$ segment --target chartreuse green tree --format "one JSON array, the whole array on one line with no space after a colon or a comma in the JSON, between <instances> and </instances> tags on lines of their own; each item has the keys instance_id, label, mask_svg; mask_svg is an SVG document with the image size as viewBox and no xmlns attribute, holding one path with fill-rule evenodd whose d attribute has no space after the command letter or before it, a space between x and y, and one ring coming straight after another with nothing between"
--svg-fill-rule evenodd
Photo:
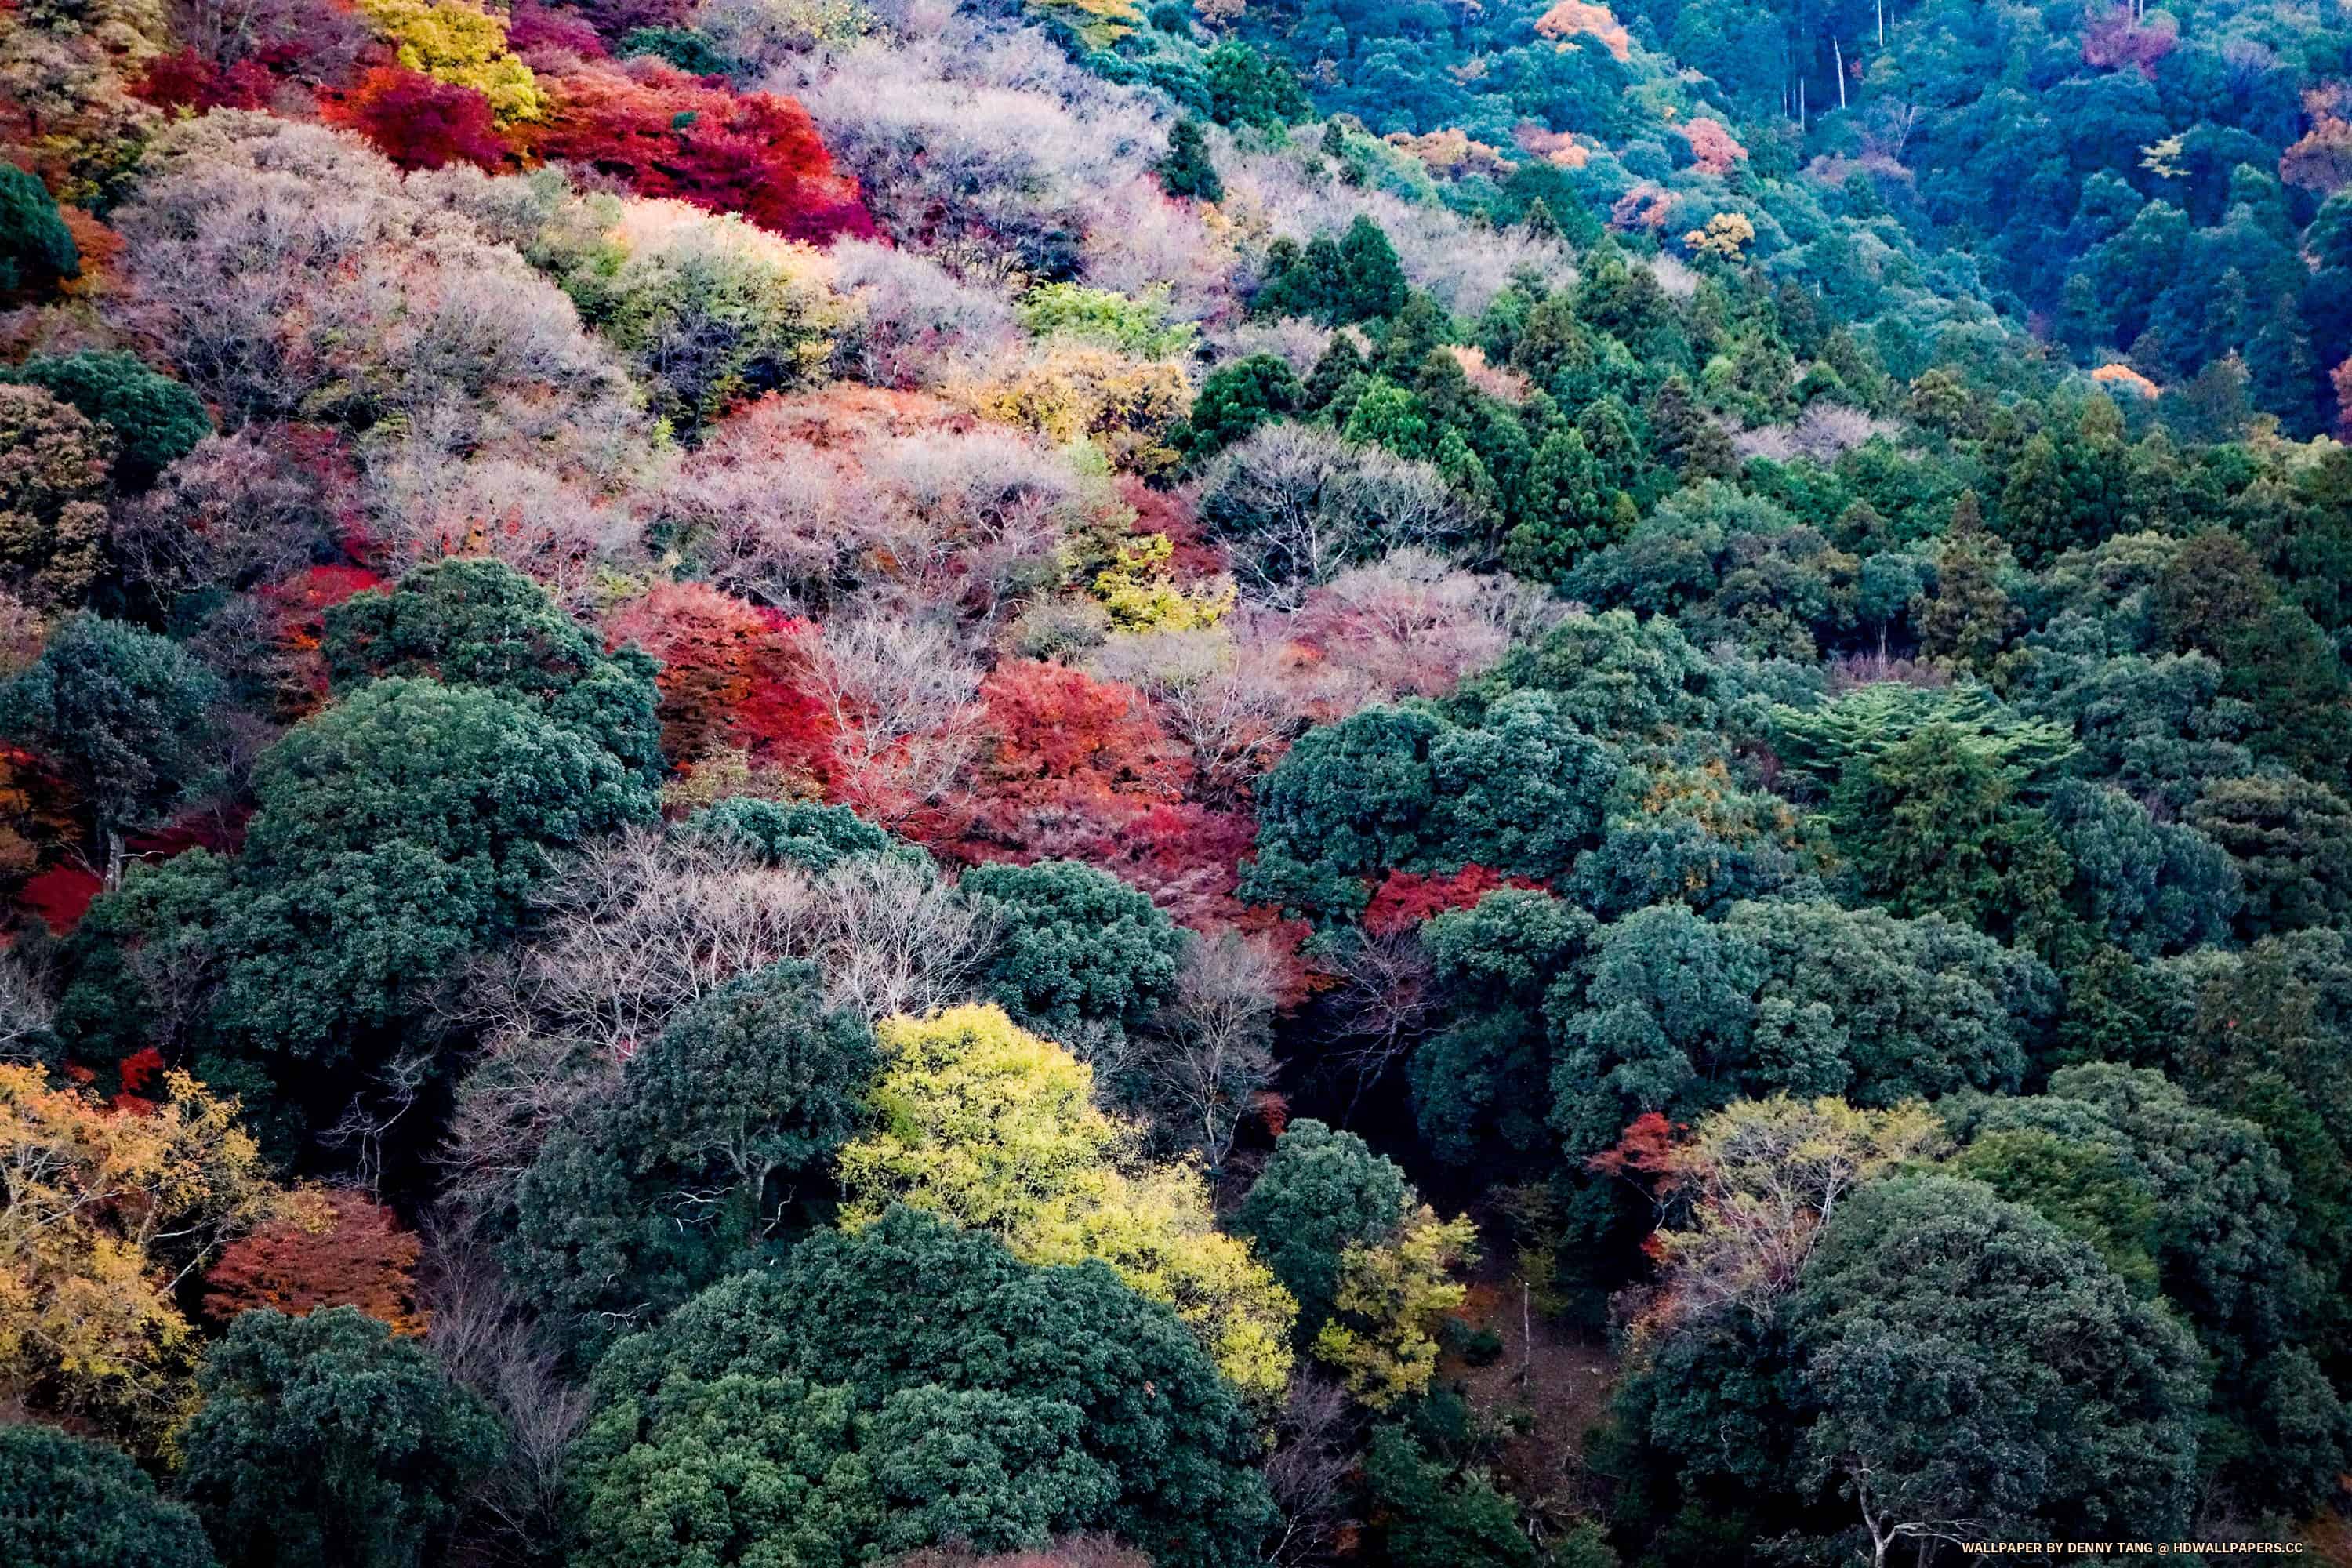
<instances>
[{"instance_id":1,"label":"chartreuse green tree","mask_svg":"<svg viewBox=\"0 0 2352 1568\"><path fill-rule=\"evenodd\" d=\"M43 1425L26 1423L0 1426L0 1534L15 1561L45 1568L215 1568L215 1559L195 1514L181 1503L158 1497L153 1481L119 1449Z\"/></svg>"},{"instance_id":2,"label":"chartreuse green tree","mask_svg":"<svg viewBox=\"0 0 2352 1568\"><path fill-rule=\"evenodd\" d=\"M507 1261L509 1276L564 1343L584 1357L602 1348L621 1325L656 1316L786 1236L796 1194L824 1181L833 1157L864 1124L863 1095L878 1062L870 1031L860 1017L824 1006L821 978L810 964L784 961L738 978L689 1004L625 1063L617 1090L556 1131L520 1179Z\"/></svg>"},{"instance_id":3,"label":"chartreuse green tree","mask_svg":"<svg viewBox=\"0 0 2352 1568\"><path fill-rule=\"evenodd\" d=\"M160 374L133 354L119 351L86 351L60 356L37 353L16 366L0 370L0 380L37 386L82 413L90 421L110 426L117 439L116 481L125 490L143 489L165 468L193 449L213 428L203 402L187 384Z\"/></svg>"},{"instance_id":4,"label":"chartreuse green tree","mask_svg":"<svg viewBox=\"0 0 2352 1568\"><path fill-rule=\"evenodd\" d=\"M197 1378L204 1403L184 1430L181 1489L203 1520L225 1568L286 1568L334 1562L360 1568L415 1568L446 1542L468 1489L500 1455L505 1437L497 1419L479 1397L452 1384L424 1349L352 1308L340 1306L294 1319L267 1309L242 1313L208 1352Z\"/></svg>"},{"instance_id":5,"label":"chartreuse green tree","mask_svg":"<svg viewBox=\"0 0 2352 1568\"><path fill-rule=\"evenodd\" d=\"M1274 1513L1256 1466L1258 1445L1244 1406L1171 1310L1134 1293L1099 1263L1041 1267L1017 1260L997 1237L898 1207L854 1233L822 1232L801 1244L778 1266L717 1283L654 1329L620 1342L595 1367L596 1409L576 1448L572 1482L580 1531L572 1560L582 1568L730 1568L733 1564L856 1561L955 1540L986 1550L1036 1549L1052 1534L1107 1531L1170 1568L1239 1568L1253 1562Z\"/></svg>"},{"instance_id":6,"label":"chartreuse green tree","mask_svg":"<svg viewBox=\"0 0 2352 1568\"><path fill-rule=\"evenodd\" d=\"M921 1209L1002 1237L1016 1257L1035 1263L1105 1262L1140 1295L1172 1306L1230 1381L1260 1399L1277 1397L1289 1373L1297 1302L1245 1244L1217 1230L1205 1182L1192 1163L1156 1163L1142 1158L1143 1129L1096 1108L1093 1070L1062 1047L1018 1027L998 1006L967 1005L926 1017L887 1019L876 1031L884 1064L869 1095L877 1127L841 1150L844 1225L854 1229L875 1224L895 1205Z\"/></svg>"}]
</instances>

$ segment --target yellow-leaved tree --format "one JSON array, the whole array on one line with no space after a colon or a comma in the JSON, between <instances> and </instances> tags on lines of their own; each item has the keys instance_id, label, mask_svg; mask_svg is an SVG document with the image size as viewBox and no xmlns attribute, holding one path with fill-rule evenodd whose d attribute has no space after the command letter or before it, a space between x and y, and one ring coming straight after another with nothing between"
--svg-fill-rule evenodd
<instances>
[{"instance_id":1,"label":"yellow-leaved tree","mask_svg":"<svg viewBox=\"0 0 2352 1568\"><path fill-rule=\"evenodd\" d=\"M1384 1409L1402 1397L1425 1394L1433 1377L1439 1352L1436 1331L1442 1320L1464 1303L1467 1289L1453 1276L1455 1269L1475 1261L1476 1227L1466 1215L1443 1222L1425 1203L1407 1215L1390 1237L1374 1245L1350 1245L1341 1253L1334 1317L1317 1332L1314 1355L1341 1372L1350 1393L1373 1409Z\"/></svg>"},{"instance_id":2,"label":"yellow-leaved tree","mask_svg":"<svg viewBox=\"0 0 2352 1568\"><path fill-rule=\"evenodd\" d=\"M289 1196L268 1181L253 1141L236 1122L236 1101L215 1097L184 1073L169 1074L161 1103L103 1104L77 1089L52 1088L38 1068L0 1064L0 1406L36 1414L81 1415L143 1444L155 1442L187 1406L194 1345L173 1293L179 1282L203 1268L229 1237L285 1210Z\"/></svg>"},{"instance_id":3,"label":"yellow-leaved tree","mask_svg":"<svg viewBox=\"0 0 2352 1568\"><path fill-rule=\"evenodd\" d=\"M1099 1259L1144 1297L1169 1304L1193 1331L1222 1372L1248 1394L1278 1399L1289 1375L1296 1301L1243 1242L1216 1230L1206 1184L1193 1164L1154 1163L1140 1156L1140 1130L1092 1103L1093 1071L1060 1047L1021 1029L992 1004L884 1021L876 1031L885 1067L870 1097L881 1126L843 1150L844 1225L853 1230L877 1221L893 1204L905 1204L1002 1237L1014 1255L1038 1265Z\"/></svg>"},{"instance_id":4,"label":"yellow-leaved tree","mask_svg":"<svg viewBox=\"0 0 2352 1568\"><path fill-rule=\"evenodd\" d=\"M509 49L505 19L465 0L359 0L360 9L376 31L394 46L399 65L441 81L475 89L484 95L499 124L540 120L545 112L544 98L530 68Z\"/></svg>"}]
</instances>

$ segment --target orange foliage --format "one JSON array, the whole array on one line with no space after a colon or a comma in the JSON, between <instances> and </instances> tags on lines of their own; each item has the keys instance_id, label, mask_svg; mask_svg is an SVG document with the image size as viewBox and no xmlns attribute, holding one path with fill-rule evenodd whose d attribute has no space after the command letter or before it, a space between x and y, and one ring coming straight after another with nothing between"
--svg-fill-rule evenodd
<instances>
[{"instance_id":1,"label":"orange foliage","mask_svg":"<svg viewBox=\"0 0 2352 1568\"><path fill-rule=\"evenodd\" d=\"M2099 367L2091 373L2091 379L2113 389L2127 390L2142 397L2153 400L2160 395L2161 389L2150 378L2119 363L2112 363Z\"/></svg>"},{"instance_id":2,"label":"orange foliage","mask_svg":"<svg viewBox=\"0 0 2352 1568\"><path fill-rule=\"evenodd\" d=\"M2312 124L2305 136L2282 153L2277 167L2283 183L2329 194L2352 183L2352 88L2331 83L2305 92L2304 104Z\"/></svg>"},{"instance_id":3,"label":"orange foliage","mask_svg":"<svg viewBox=\"0 0 2352 1568\"><path fill-rule=\"evenodd\" d=\"M1544 37L1559 39L1589 36L1601 44L1613 57L1622 61L1630 59L1630 35L1607 6L1591 0L1559 0L1535 22L1536 30Z\"/></svg>"},{"instance_id":4,"label":"orange foliage","mask_svg":"<svg viewBox=\"0 0 2352 1568\"><path fill-rule=\"evenodd\" d=\"M821 778L831 755L831 738L824 710L803 685L807 664L800 640L809 628L790 616L737 599L703 583L664 584L624 606L607 624L613 646L634 642L663 663L658 681L664 752L677 764L689 765L721 749L741 749L753 762Z\"/></svg>"},{"instance_id":5,"label":"orange foliage","mask_svg":"<svg viewBox=\"0 0 2352 1568\"><path fill-rule=\"evenodd\" d=\"M812 121L795 100L761 92L738 93L646 55L622 63L580 62L566 75L542 79L551 100L545 121L515 128L526 152L541 158L569 160L625 182L640 195L677 199L716 212L735 212L785 237L818 242L840 235L870 236L875 230L853 180L837 174Z\"/></svg>"},{"instance_id":6,"label":"orange foliage","mask_svg":"<svg viewBox=\"0 0 2352 1568\"><path fill-rule=\"evenodd\" d=\"M1472 138L1459 128L1448 127L1416 136L1403 132L1390 133L1384 141L1415 159L1434 173L1454 175L1484 174L1504 178L1514 167L1497 148Z\"/></svg>"},{"instance_id":7,"label":"orange foliage","mask_svg":"<svg viewBox=\"0 0 2352 1568\"><path fill-rule=\"evenodd\" d=\"M322 1308L349 1305L390 1325L397 1334L421 1334L425 1325L416 1305L413 1274L421 1248L416 1235L400 1229L392 1211L356 1191L340 1189L311 1196L292 1216L272 1221L226 1247L206 1278L204 1310L222 1322L247 1310L271 1309L297 1317Z\"/></svg>"},{"instance_id":8,"label":"orange foliage","mask_svg":"<svg viewBox=\"0 0 2352 1568\"><path fill-rule=\"evenodd\" d=\"M1573 170L1584 168L1591 159L1591 150L1570 133L1552 132L1532 121L1522 122L1514 129L1513 139L1522 150L1563 169Z\"/></svg>"},{"instance_id":9,"label":"orange foliage","mask_svg":"<svg viewBox=\"0 0 2352 1568\"><path fill-rule=\"evenodd\" d=\"M1660 229L1665 226L1675 201L1674 195L1654 183L1643 182L1619 198L1612 207L1611 221L1613 226L1625 229L1639 228Z\"/></svg>"}]
</instances>

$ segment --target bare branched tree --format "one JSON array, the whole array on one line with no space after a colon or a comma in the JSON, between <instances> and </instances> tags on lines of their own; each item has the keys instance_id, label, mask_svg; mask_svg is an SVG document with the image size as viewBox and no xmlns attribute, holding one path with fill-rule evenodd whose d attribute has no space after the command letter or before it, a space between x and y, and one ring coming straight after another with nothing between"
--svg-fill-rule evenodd
<instances>
[{"instance_id":1,"label":"bare branched tree","mask_svg":"<svg viewBox=\"0 0 2352 1568\"><path fill-rule=\"evenodd\" d=\"M1242 1123L1276 1077L1271 1040L1280 969L1272 947L1264 937L1227 931L1213 936L1192 936L1186 944L1176 995L1139 1046L1134 1065L1143 1075L1156 1118L1215 1172L1225 1163Z\"/></svg>"},{"instance_id":2,"label":"bare branched tree","mask_svg":"<svg viewBox=\"0 0 2352 1568\"><path fill-rule=\"evenodd\" d=\"M455 1558L488 1566L543 1562L547 1542L560 1538L566 1526L564 1473L572 1445L587 1419L593 1402L588 1390L559 1376L557 1354L541 1342L522 1308L515 1301L488 1245L444 1229L429 1231L418 1292L429 1318L425 1344L454 1382L477 1393L499 1415L508 1440L501 1458L469 1496Z\"/></svg>"},{"instance_id":3,"label":"bare branched tree","mask_svg":"<svg viewBox=\"0 0 2352 1568\"><path fill-rule=\"evenodd\" d=\"M1373 934L1358 931L1346 933L1322 962L1340 982L1329 1000L1332 1043L1322 1058L1350 1083L1349 1119L1365 1093L1426 1037L1435 1024L1437 1010L1430 963L1415 931L1410 929Z\"/></svg>"},{"instance_id":4,"label":"bare branched tree","mask_svg":"<svg viewBox=\"0 0 2352 1568\"><path fill-rule=\"evenodd\" d=\"M1353 1463L1349 1397L1341 1385L1310 1371L1295 1377L1276 1427L1275 1446L1265 1465L1265 1478L1280 1513L1280 1524L1264 1550L1261 1560L1271 1568L1303 1568L1332 1560L1347 1525L1348 1476Z\"/></svg>"}]
</instances>

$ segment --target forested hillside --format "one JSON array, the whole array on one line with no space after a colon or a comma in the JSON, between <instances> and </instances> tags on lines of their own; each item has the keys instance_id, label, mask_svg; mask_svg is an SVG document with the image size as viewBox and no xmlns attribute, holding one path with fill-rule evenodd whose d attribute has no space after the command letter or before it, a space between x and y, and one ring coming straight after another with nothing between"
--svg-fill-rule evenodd
<instances>
[{"instance_id":1,"label":"forested hillside","mask_svg":"<svg viewBox=\"0 0 2352 1568\"><path fill-rule=\"evenodd\" d=\"M52 1568L1558 1568L1953 1563L1990 1543L2032 1561L2127 1561L2033 1542L2187 1542L2352 1554L2352 22L2337 7L1265 0L14 0L0 24L0 1565Z\"/></svg>"}]
</instances>

